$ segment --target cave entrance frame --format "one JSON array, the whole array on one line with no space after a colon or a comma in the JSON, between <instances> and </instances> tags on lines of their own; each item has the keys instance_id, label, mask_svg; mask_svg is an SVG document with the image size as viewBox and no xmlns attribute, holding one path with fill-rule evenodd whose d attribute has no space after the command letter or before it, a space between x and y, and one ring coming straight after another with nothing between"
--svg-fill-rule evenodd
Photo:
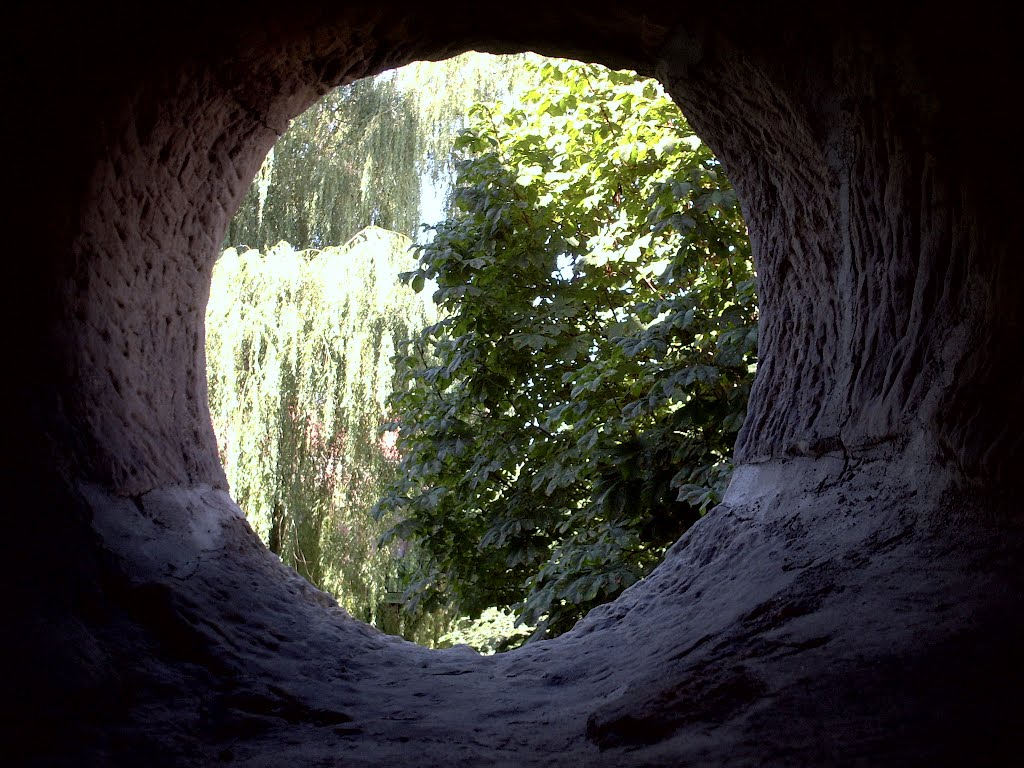
<instances>
[{"instance_id":1,"label":"cave entrance frame","mask_svg":"<svg viewBox=\"0 0 1024 768\"><path fill-rule=\"evenodd\" d=\"M30 310L20 348L43 350L18 385L16 422L29 437L16 461L16 494L28 501L17 540L51 558L42 588L63 596L26 616L57 614L84 642L72 653L43 642L30 651L40 671L63 658L83 692L105 678L103 658L117 658L137 683L135 714L99 707L87 721L128 722L138 743L160 742L145 714L161 711L200 755L220 755L214 737L185 710L159 710L160 697L176 686L221 713L221 731L241 739L253 717L272 717L267 729L237 749L284 743L290 715L309 745L362 757L415 755L438 731L467 758L493 762L514 739L517 765L548 764L555 755L582 755L611 766L670 758L709 764L759 763L765 752L807 764L850 753L883 755L890 765L934 756L937 764L1000 751L1014 740L1021 683L1020 513L1010 479L1022 456L1022 393L1012 354L1024 314L1011 278L1022 241L1013 185L1024 159L999 152L1015 138L998 105L1020 77L1014 26L969 7L956 17L887 11L883 29L862 6L844 5L788 18L762 7L686 9L663 3L495 7L483 18L458 1L449 14L419 15L410 2L369 9L294 4L241 23L212 7L175 18L143 37L91 17L54 30L28 10L63 76L15 91L30 115L58 102L81 120L41 126L13 167L22 180L23 230L52 235L25 270ZM287 120L332 86L416 59L450 55L469 48L502 52L529 49L657 75L722 161L743 201L760 276L762 360L727 505L688 534L653 577L564 637L487 664L457 651L431 655L372 635L296 584L247 533L226 493L205 402L201 331L212 262L228 216ZM975 158L1004 157L1003 176L994 179ZM7 566L39 572L27 555L14 555ZM40 689L60 699L63 684L45 677ZM114 632L111 614L139 631ZM89 611L66 597L87 593ZM267 636L288 654L268 654Z\"/></svg>"},{"instance_id":2,"label":"cave entrance frame","mask_svg":"<svg viewBox=\"0 0 1024 768\"><path fill-rule=\"evenodd\" d=\"M339 493L335 487L336 482L343 489L348 488L346 479L323 483L324 490L313 489L307 494L303 492L296 494L290 489L295 487L295 476L303 471L299 466L299 462L308 461L312 464L313 470L307 470L307 477L329 477L334 474L335 462L339 460L335 455L320 454L315 450L299 453L304 458L297 458L293 450L296 439L302 446L304 438L300 434L294 435L290 420L297 415L304 419L310 419L320 427L326 428L329 443L337 438L329 436L344 425L351 426L354 431L344 429L352 434L358 434L358 428L335 416L333 422L331 416L334 412L335 407L332 403L342 404L342 400L348 401L348 395L342 396L339 389L326 393L328 405L324 407L322 398L318 395L313 403L310 386L316 387L315 382L326 376L329 387L341 387L347 378L351 382L351 376L333 373L333 362L325 370L326 360L316 361L320 359L319 354L311 356L304 345L307 334L312 333L314 338L320 338L324 330L308 331L312 322L317 329L322 321L315 318L336 315L337 310L327 310L327 315L320 315L322 311L308 304L298 311L306 317L306 332L294 326L283 332L291 341L287 342L270 342L272 347L276 347L277 352L268 353L268 364L254 363L256 369L253 373L253 377L247 376L235 366L240 365L238 344L242 343L243 336L236 335L237 331L228 330L229 314L228 306L238 306L227 300L229 294L241 291L246 295L243 312L247 314L253 312L252 300L264 305L266 296L244 285L259 284L263 280L255 277L252 270L257 269L249 259L255 251L245 258L247 266L239 273L235 255L232 249L231 267L224 267L224 261L217 262L219 270L230 269L232 275L248 275L243 283L240 279L233 289L228 289L227 277L222 276L218 283L216 269L214 273L214 295L210 300L218 306L214 327L210 327L211 315L207 316L207 330L208 356L212 354L217 359L209 358L206 364L218 366L218 372L211 371L210 380L220 382L213 385L218 390L211 390L211 405L214 415L214 425L217 432L231 491L236 501L243 507L251 524L260 534L264 542L270 542L269 549L281 555L283 560L309 579L312 584L335 594L341 604L361 618L382 629L394 634L401 634L409 639L414 639L411 633L403 628L407 626L417 627L418 616L410 619L407 624L399 624L397 620L397 607L402 601L394 596L402 593L388 592L389 597L384 605L391 604L384 615L377 619L376 609L364 608L367 594L375 594L374 600L380 600L376 581L378 577L366 575L377 572L373 569L387 568L371 548L367 550L365 539L368 534L365 530L360 530L362 525L358 521L358 512L354 519L352 513L357 510L368 515L368 506L378 499L383 491L378 491L378 497L369 497L366 491L354 490L351 496L349 491L343 490ZM321 125L326 125L327 118L331 117L332 125L336 118L332 110L324 111L322 101L317 103L301 116L302 125L291 124L289 131L275 146L270 156L271 162L281 163L287 174L290 168L296 180L291 182L288 178L276 180L277 187L270 186L270 197L257 203L254 187L250 187L246 199L246 220L247 234L238 234L233 241L243 250L246 244L263 248L268 252L265 256L268 277L273 271L280 275L280 270L270 267L279 260L269 253L274 248L271 244L278 241L282 228L288 228L288 220L281 220L280 210L289 194L294 198L295 189L307 190L307 197L324 194L323 180L317 181L322 171L309 167L308 163L315 163L320 155L319 162L349 168L345 172L351 174L351 165L353 158L359 168L362 162L359 157L352 157L352 150L338 145L337 139L324 138L325 127L316 128L317 118L312 115L318 115ZM540 96L535 96L538 88L551 92L551 83L544 83L540 68L561 62L561 66L567 65L574 68L570 72L571 76L583 78L579 82L585 85L592 76L593 68L588 68L585 74L582 69L583 64L574 60L533 58L529 69L522 69L527 65L521 57L508 56L504 61L497 57L471 52L470 58L462 57L446 62L443 69L439 67L417 71L416 77L432 85L446 82L443 73L452 73L448 76L466 83L468 77L480 78L479 71L489 72L499 79L495 82L500 88L510 72L514 80L513 88L502 93L495 91L491 98L503 100L506 109L514 109L518 113L525 110L526 114L524 120L531 118L532 130L544 131L543 127L538 128L536 121L538 116L537 109L544 111L544 106L536 106ZM728 237L728 242L735 243L726 253L724 244L706 243L707 257L712 260L728 266L729 273L726 278L738 293L741 289L735 285L740 278L734 274L736 270L741 271L743 276L750 276L750 261L746 254L745 244L741 243L742 236L745 232L745 226L734 203L726 204L721 214L724 218L722 230L723 238ZM279 356L282 349L290 348L292 343L300 344L297 360L289 370L294 374L294 378L289 377L290 387L286 398L283 389L279 396L291 402L293 396L299 404L295 413L287 417L283 415L283 406L272 404L279 400L278 393L260 388L261 406L253 406L253 397L244 395L240 397L232 389L232 385L245 386L248 393L254 390L253 380L273 381L277 378L272 373L268 374L267 370L276 370L276 366L283 365ZM362 538L352 549L362 554L361 560L366 564L361 572L361 576L353 576L350 569L342 576L337 563L332 563L327 551L340 553L336 556L343 559L345 546L340 538L330 539L339 535L333 531L343 519L347 530L355 526L356 535ZM686 522L676 529L670 540L666 540L666 534L642 533L639 529L642 520L636 520L637 512L633 511L629 522L622 523L631 531L633 536L639 536L645 550L658 547L657 551L663 554L668 545L674 542L682 529L689 526L698 517L695 508L686 513ZM649 145L653 140L649 137L655 133L662 137L673 135L678 138L683 135L693 137L685 122L682 127L656 126L652 117L646 117L646 125L642 122L638 127L635 122L622 129L622 135L615 139L616 144L630 140L630 137L645 136ZM704 466L708 462L725 461L731 458L731 450L736 428L734 427L727 433L731 436L723 439L720 432L717 436L713 427L709 427L708 431L714 444L720 447L721 453L717 453L715 458L710 458L705 454L698 461L695 457L690 463L697 462ZM449 148L454 139L456 129L452 124L459 108L466 109L469 104L467 90L465 86L453 95L440 95L449 103L454 101L456 113L449 112L445 119L450 135L446 138L441 136L440 143L443 148L447 141ZM253 445L256 441L256 435L246 436L248 429L244 424L251 421L250 427L260 428L270 444L270 448L264 452L266 459L238 456L240 445ZM631 298L613 292L614 296L610 294L606 303L594 308L601 313L608 311L621 320L627 306L634 306L638 300L635 296ZM418 111L422 114L426 110L436 109L436 103L422 106L416 105L412 100L411 95L404 92L410 87L406 85L394 95L401 101L394 109ZM618 171L623 186L628 186L626 179L638 181L638 191L633 192L633 198L643 200L650 190L642 186L646 179L636 179L636 173L620 167ZM720 183L727 183L722 176L715 176L716 160L703 148L701 157L708 158L701 163L710 161L710 177L704 177L702 184L713 189ZM660 151L655 156L645 155L646 159L641 161L643 166L653 168L652 173L657 173L659 178L664 178L666 161ZM277 227L266 229L267 216L264 216L263 224L257 224L255 210L257 205L263 210L265 204L268 209L276 207L278 214L270 219L279 222ZM310 560L306 562L306 556L298 542L304 536L309 537L311 528L302 528L303 525L315 526L324 538L314 540L306 549ZM662 94L656 103L670 106L667 110L660 107L658 112L670 121L673 115L681 115L674 103L667 100L659 86L657 93ZM621 80L606 81L599 76L602 92L607 98L611 93L621 94L623 85ZM571 142L575 152L602 152L600 141L596 144L590 144L584 136L577 142ZM647 562L642 566L631 555L635 555L635 550L626 550L621 554L626 561L626 568L634 570L642 567L645 571L650 569L654 563ZM663 252L670 246L665 243L676 243L672 248L673 253L680 246L683 240L682 234L678 234L666 239L664 235L655 239L659 244L659 252ZM264 323L269 323L267 338L273 338L273 321L257 312L254 324L262 330L256 332L256 339L260 339L263 333ZM637 229L640 225L646 212L641 205L641 210L628 209L634 237L638 235ZM643 98L638 97L633 103L645 105L645 109L650 109L650 104L655 103L655 97L651 91L645 90ZM395 80L410 82L410 73L403 73L402 69L386 71L386 76ZM319 513L314 515L315 523L302 522L303 512L310 504L314 504ZM288 530L297 531L293 542L291 533L286 536L287 540L282 543L280 533L268 532L275 525L280 525ZM418 641L429 645L437 642L438 633L436 627L432 627L432 635L418 635ZM344 95L346 91L331 92L323 98L330 99L327 104L338 104L337 98L347 101L350 97ZM347 347L343 337L334 339L341 360L345 360L349 353L344 351ZM737 386L739 377L729 365L725 364L723 370L728 370L729 384L723 386L730 387ZM700 220L702 208L700 203L692 201L688 203L683 199L678 205L686 207L696 206L696 211L690 213ZM436 211L435 218L430 221L435 225L441 223L437 217L444 219L438 202L429 200L432 210ZM312 272L306 274L302 279L316 285L324 278L323 274ZM303 146L307 155L306 164L300 164L298 170L295 169L294 152L303 152ZM532 475L549 460L536 456L528 461L533 466ZM603 109L602 105L598 102L583 105L591 116ZM446 186L442 191L450 193L454 182L454 173L447 174L444 182ZM325 198L320 203L329 210L338 210L338 203ZM275 290L292 290L292 283L280 284L270 278ZM724 405L724 396L707 395L719 405L712 407L712 411ZM563 270L563 278L568 274L564 270L567 257L563 255L558 256L558 268ZM252 336L246 335L243 346L257 348L261 345L259 341L247 341ZM271 516L268 510L273 506L276 514L281 514L280 522L268 522ZM595 602L607 602L612 599L606 592L611 591L617 594L621 588L602 592L602 597ZM749 387L751 374L745 370L743 376L739 383L743 386ZM268 178L266 162L258 177L263 185ZM668 404L663 398L658 400L657 412L662 413ZM337 294L330 290L323 301L337 301ZM413 171L411 167L402 169L403 179L410 178ZM697 447L699 430L694 426L691 432L694 436L693 445ZM368 383L370 376L381 375L378 369L376 374L369 372L365 374L364 388ZM677 286L675 291L690 290L683 280ZM226 339L234 339L235 349L234 359L229 353L232 348ZM382 384L378 383L369 383L369 390L377 392ZM375 419L381 422L389 420L381 410ZM216 341L212 353L209 344L211 333L214 333ZM431 94L416 94L417 98L433 99L438 98ZM522 102L522 96L528 91L533 92L527 103ZM293 215L293 220L305 221L304 213ZM274 505L271 497L286 499L278 506ZM385 477L393 476L386 466L380 470ZM364 476L367 469L364 465L362 469L356 467L357 475ZM398 138L410 135L412 130L406 126L404 134L399 133ZM557 543L565 537L549 535L548 538ZM372 238L373 242L382 243L386 241L379 235ZM380 97L373 99L373 107L380 108ZM350 353L358 358L362 353L358 347ZM645 79L637 83L655 83L660 85L657 80ZM431 173L429 168L420 172L421 179ZM694 160L687 165L696 173L697 166ZM572 626L563 621L559 633ZM681 365L677 357L672 364L677 371ZM257 408L262 408L260 417L253 416L253 411ZM749 314L750 303L747 303L743 313L745 317ZM608 397L607 392L593 402L599 404L601 400ZM572 616L580 616L585 612L577 608ZM389 312L398 312L398 304L393 304ZM365 240L361 233L354 236L352 242L358 239ZM348 554L348 568L352 568L352 555ZM623 118L621 111L615 111L615 119ZM737 297L732 301L749 302L750 298L742 299ZM682 143L695 150L697 145L691 145L687 140ZM310 154L309 146L313 146L320 151ZM614 78L614 71L605 69L609 77ZM322 244L325 249L329 241L321 237ZM372 161L375 166L382 165L376 157ZM291 193L287 187L281 188L284 182L290 183ZM648 263L652 257L641 257L641 261ZM611 152L610 145L604 145L604 152ZM347 258L360 258L357 251ZM564 398L568 396L568 389L563 394L554 396ZM399 266L394 266L392 276L399 271ZM397 283L392 290L399 292L401 288ZM309 143L304 143L300 137L309 137ZM388 556L387 560L394 566L394 558ZM708 274L719 268L708 267ZM317 215L313 209L309 209L311 217ZM355 106L357 110L365 111L366 107ZM431 291L427 290L422 296L429 297ZM299 300L284 298L285 303ZM419 327L423 327L429 320L424 319ZM359 120L370 120L369 116L365 117L360 116ZM358 326L351 333L360 334ZM338 273L334 272L330 275L336 280ZM355 437L358 442L369 438ZM706 215L718 216L720 214L708 212ZM318 215L321 227L323 213ZM288 336L289 333L293 334L298 333L300 337ZM582 87L577 84L572 93L579 93L575 88ZM610 166L606 172L611 173L615 172ZM606 112L605 119L611 119L611 115ZM687 355L692 358L695 352L690 351ZM355 408L365 408L373 406L361 405ZM332 543L323 546L324 539ZM278 406L282 409L281 416L277 412ZM600 573L600 569L595 567L591 570ZM561 289L548 287L558 293ZM442 161L446 169L449 161ZM699 247L694 244L685 247L692 248ZM271 398L263 405L263 398ZM489 83L483 83L484 89L488 88ZM369 257L370 250L362 251ZM327 290L327 285L321 285L322 290ZM475 92L479 95L481 89L475 88ZM373 417L369 416L371 422L364 422L372 425ZM316 482L309 479L310 487ZM289 254L286 258L294 258L294 254ZM537 291L544 291L544 287L538 287ZM396 322L409 322L405 318ZM351 358L347 367L351 371ZM246 360L250 359L250 355L245 353ZM342 455L348 455L342 447ZM319 503L309 501L318 498ZM395 627L403 626L401 632ZM376 274L381 274L379 265ZM224 384L225 379L233 384ZM364 454L355 454L364 456L363 461L367 461ZM373 526L372 521L364 525ZM410 268L407 264L400 269ZM520 590L525 598L526 591ZM391 134L395 134L395 129L391 129ZM725 307L719 307L717 311L721 311ZM374 309L370 309L372 319ZM260 465L260 461L270 462ZM339 171L328 171L328 173L336 173ZM706 314L701 310L698 315ZM532 117L528 113L534 110ZM670 211L662 215L667 217ZM237 221L232 222L233 229ZM340 463L336 469L342 469ZM677 509L676 514L683 515ZM256 258L263 262L256 253ZM315 226L311 220L310 227ZM701 227L708 226L702 222ZM328 465L322 462L333 462ZM671 474L680 468L676 467ZM345 472L342 477L351 473ZM662 561L659 555L657 562ZM378 288L374 295L382 289ZM375 124L374 129L380 130ZM289 419L286 425L284 419ZM576 575L586 575L581 572ZM567 608L572 611L572 605ZM404 188L409 189L408 183ZM703 450L710 450L705 446ZM248 499L247 503L241 499ZM428 620L434 617L429 615ZM700 140L696 138L698 145ZM435 195L437 191L435 183ZM319 188L320 192L314 192ZM592 604L596 601L588 601Z\"/></svg>"}]
</instances>

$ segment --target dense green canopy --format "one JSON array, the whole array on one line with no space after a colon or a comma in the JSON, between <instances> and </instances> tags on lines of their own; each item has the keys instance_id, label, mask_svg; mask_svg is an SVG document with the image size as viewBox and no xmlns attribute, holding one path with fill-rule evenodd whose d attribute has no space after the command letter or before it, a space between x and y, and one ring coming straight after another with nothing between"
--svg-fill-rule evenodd
<instances>
[{"instance_id":1,"label":"dense green canopy","mask_svg":"<svg viewBox=\"0 0 1024 768\"><path fill-rule=\"evenodd\" d=\"M592 65L546 61L531 65L542 84L525 95L522 107L475 106L469 128L456 145L465 155L458 167L454 215L435 228L434 239L419 249L420 266L404 276L416 291L432 283L441 318L402 348L398 363L400 385L390 401L400 430L401 472L377 511L397 516L389 535L417 542L427 556L411 595L437 602L451 601L471 616L490 606L514 605L523 620L550 634L568 629L586 610L615 596L658 563L667 547L719 498L729 475L732 444L744 417L756 350L755 282L744 221L721 167L656 82Z\"/></svg>"},{"instance_id":2,"label":"dense green canopy","mask_svg":"<svg viewBox=\"0 0 1024 768\"><path fill-rule=\"evenodd\" d=\"M744 416L756 349L754 278L742 216L721 168L656 82L628 73L532 56L501 58L478 55L440 64L420 64L339 89L296 120L265 162L229 232L229 242L258 244L262 251L228 248L217 265L207 320L211 411L232 492L267 545L318 587L334 593L358 617L421 642L468 642L490 651L526 636L511 626L511 616L539 627L535 636L555 634L647 573L682 532L718 499L729 476L731 447ZM424 189L438 193L452 173L456 182L445 219L413 254ZM407 609L399 614L397 594L404 589ZM441 639L456 613L464 617Z\"/></svg>"}]
</instances>

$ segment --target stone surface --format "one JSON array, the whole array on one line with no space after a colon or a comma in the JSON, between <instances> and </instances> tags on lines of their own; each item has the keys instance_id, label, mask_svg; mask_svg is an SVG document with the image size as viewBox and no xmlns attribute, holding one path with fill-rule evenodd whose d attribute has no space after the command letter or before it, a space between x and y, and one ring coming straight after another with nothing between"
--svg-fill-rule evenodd
<instances>
[{"instance_id":1,"label":"stone surface","mask_svg":"<svg viewBox=\"0 0 1024 768\"><path fill-rule=\"evenodd\" d=\"M6 592L2 713L5 762L15 765L758 765L993 765L1021 755L1024 621L1023 521L1015 473L1024 457L1024 384L1019 372L1023 298L1015 263L1024 241L1017 205L1024 161L1004 105L1020 81L1019 20L966 6L955 14L836 3L787 15L753 2L703 8L656 2L528 3L486 9L455 1L427 11L412 2L298 3L227 9L185 5L156 25L143 25L131 7L54 13L44 6L13 11L9 102L24 124L10 148L13 301L8 302L12 393L3 563ZM726 166L743 200L761 280L761 364L728 498L679 541L658 571L559 639L486 658L464 648L430 652L358 624L265 551L228 495L206 410L202 323L213 259L228 219L265 153L290 119L329 87L416 58L449 55L470 47L573 55L659 75Z\"/></svg>"}]
</instances>

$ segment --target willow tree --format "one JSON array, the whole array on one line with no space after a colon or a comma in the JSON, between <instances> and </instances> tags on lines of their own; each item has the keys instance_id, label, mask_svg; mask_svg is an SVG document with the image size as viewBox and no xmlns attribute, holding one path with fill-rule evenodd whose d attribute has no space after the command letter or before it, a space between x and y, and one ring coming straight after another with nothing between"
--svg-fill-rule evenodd
<instances>
[{"instance_id":1,"label":"willow tree","mask_svg":"<svg viewBox=\"0 0 1024 768\"><path fill-rule=\"evenodd\" d=\"M299 248L321 248L342 243L366 226L377 226L415 237L421 222L421 193L425 190L443 196L452 183L454 137L465 126L471 104L509 94L529 76L522 56L495 56L473 52L441 62L419 62L335 89L294 120L267 157L228 230L226 245L265 248L283 239Z\"/></svg>"},{"instance_id":2,"label":"willow tree","mask_svg":"<svg viewBox=\"0 0 1024 768\"><path fill-rule=\"evenodd\" d=\"M283 239L299 248L319 248L341 244L365 226L373 225L412 235L419 224L419 122L412 103L398 89L393 75L361 80L345 88L337 88L292 121L289 129L272 149L229 228L227 240L230 245L246 245L264 248Z\"/></svg>"},{"instance_id":3,"label":"willow tree","mask_svg":"<svg viewBox=\"0 0 1024 768\"><path fill-rule=\"evenodd\" d=\"M298 251L283 242L268 251L227 249L215 267L207 319L208 382L211 414L220 444L221 456L234 497L268 547L317 587L334 594L352 614L389 631L428 641L445 628L431 625L432 616L398 615L386 597L410 553L402 541L380 549L377 544L383 527L366 513L395 475L398 457L390 434L380 432L394 375L392 358L398 345L433 319L431 305L398 285L397 273L411 266L409 237L372 227L345 245L317 251Z\"/></svg>"}]
</instances>

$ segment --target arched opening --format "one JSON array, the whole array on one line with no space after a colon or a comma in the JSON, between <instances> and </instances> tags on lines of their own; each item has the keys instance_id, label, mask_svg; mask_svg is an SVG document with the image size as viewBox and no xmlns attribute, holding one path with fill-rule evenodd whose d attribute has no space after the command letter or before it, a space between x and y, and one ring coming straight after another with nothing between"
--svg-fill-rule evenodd
<instances>
[{"instance_id":1,"label":"arched opening","mask_svg":"<svg viewBox=\"0 0 1024 768\"><path fill-rule=\"evenodd\" d=\"M972 161L1011 145L997 106L1019 77L1011 25L969 7L957 18L890 14L884 31L862 9L831 8L798 18L710 10L603 4L585 14L549 5L427 18L398 3L378 11L271 9L257 22L236 24L213 9L175 19L143 38L121 25L79 17L64 28L23 9L15 54L38 65L42 29L62 78L34 78L13 91L29 115L57 102L83 119L42 125L13 163L24 190L18 202L29 312L15 347L30 362L16 384L15 427L25 438L14 461L16 549L5 560L15 591L19 665L5 702L17 737L41 731L53 738L16 745L15 758L136 763L155 754L166 764L296 758L505 762L542 765L559 756L611 765L649 762L823 764L861 754L877 763L996 761L1015 743L1021 689L1020 527L1009 476L1021 457L1021 393L1012 355L1023 308L1009 276L1022 239L1017 217L1007 215L1021 159L1007 156L1007 176L996 180ZM533 48L657 72L725 163L745 204L763 283L762 371L738 457L742 464L719 513L694 528L651 577L561 639L494 662L385 641L333 612L264 555L226 495L204 409L200 329L213 254L228 215L284 122L328 86L423 55L441 55L477 45L495 50Z\"/></svg>"},{"instance_id":2,"label":"arched opening","mask_svg":"<svg viewBox=\"0 0 1024 768\"><path fill-rule=\"evenodd\" d=\"M724 170L655 80L569 60L476 55L436 65L415 65L331 94L296 122L270 153L229 230L229 247L218 261L206 320L210 408L231 492L268 548L356 616L388 632L433 645L467 639L482 647L502 647L565 632L592 607L609 601L650 572L680 535L722 498L753 375L756 346L755 281L742 214ZM418 229L419 189L455 164L449 212ZM384 457L377 429L392 422L398 459ZM367 133L349 148L338 142L362 125ZM394 180L359 177L390 164ZM383 209L385 225L405 231L386 234L369 212ZM422 236L417 256L401 252L417 233ZM502 637L485 635L499 618L506 619ZM447 134L430 120L436 115L449 124ZM482 611L493 619L473 630Z\"/></svg>"}]
</instances>

